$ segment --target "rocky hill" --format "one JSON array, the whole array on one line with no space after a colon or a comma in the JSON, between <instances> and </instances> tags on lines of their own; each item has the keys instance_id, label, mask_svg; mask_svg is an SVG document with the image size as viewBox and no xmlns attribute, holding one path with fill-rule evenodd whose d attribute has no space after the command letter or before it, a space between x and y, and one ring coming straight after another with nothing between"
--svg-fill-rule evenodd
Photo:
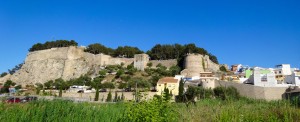
<instances>
[{"instance_id":1,"label":"rocky hill","mask_svg":"<svg viewBox=\"0 0 300 122\"><path fill-rule=\"evenodd\" d=\"M123 63L125 66L134 63L134 66L140 70L143 70L146 66L149 61L155 66L159 63L167 67L171 67L173 65L178 65L176 60L149 60L149 56L146 54L137 54L140 56L135 56L135 58L117 58L102 54L92 54L84 51L84 47L71 46L69 47L53 48L49 49L31 52L27 56L25 62L21 69L12 75L7 75L6 77L0 78L0 82L4 82L9 79L19 84L23 85L39 83L44 83L50 80L61 78L67 80L79 77L86 74L93 76L100 70L102 66L111 65L115 65ZM184 75L188 74L192 75L196 75L202 71L219 71L219 65L214 63L210 60L208 56L198 55L188 55L186 58L186 69L181 73Z\"/></svg>"},{"instance_id":2,"label":"rocky hill","mask_svg":"<svg viewBox=\"0 0 300 122\"><path fill-rule=\"evenodd\" d=\"M85 74L89 74L91 75L101 68L101 66L108 65L112 65L124 63L125 65L129 65L133 62L133 58L112 58L111 56L100 54L96 55L84 52L84 48L71 46L72 47L53 48L45 50L30 52L27 56L24 64L21 69L11 76L0 79L0 82L4 82L3 80L11 79L13 81L19 84L29 84L42 83L46 82L50 80L61 78L68 80L73 78L77 78Z\"/></svg>"}]
</instances>

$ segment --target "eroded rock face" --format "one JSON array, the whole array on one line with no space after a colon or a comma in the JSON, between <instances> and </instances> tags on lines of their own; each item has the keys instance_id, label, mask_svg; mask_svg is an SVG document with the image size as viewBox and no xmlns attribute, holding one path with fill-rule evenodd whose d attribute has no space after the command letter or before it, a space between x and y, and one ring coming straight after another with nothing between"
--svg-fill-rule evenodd
<instances>
[{"instance_id":1,"label":"eroded rock face","mask_svg":"<svg viewBox=\"0 0 300 122\"><path fill-rule=\"evenodd\" d=\"M95 71L99 71L100 66L109 65L114 65L123 63L127 66L133 62L133 59L113 58L110 56L101 54L95 55L88 53L84 52L84 48L78 47L64 47L62 48L54 48L46 50L31 52L27 55L25 62L21 69L14 74L5 79L3 78L0 79L0 82L4 82L8 79L10 79L18 84L26 85L27 84L44 83L50 80L61 78L67 80L80 77L81 75L88 74L92 75Z\"/></svg>"}]
</instances>

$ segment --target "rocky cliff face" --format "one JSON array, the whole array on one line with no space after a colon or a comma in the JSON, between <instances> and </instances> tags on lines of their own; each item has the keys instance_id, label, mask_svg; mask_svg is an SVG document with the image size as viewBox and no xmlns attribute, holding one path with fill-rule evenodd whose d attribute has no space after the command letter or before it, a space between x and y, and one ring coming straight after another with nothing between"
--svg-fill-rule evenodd
<instances>
[{"instance_id":1,"label":"rocky cliff face","mask_svg":"<svg viewBox=\"0 0 300 122\"><path fill-rule=\"evenodd\" d=\"M15 82L22 85L29 84L42 83L59 78L63 78L64 80L68 80L73 78L77 78L85 74L93 74L94 72L99 70L100 66L108 65L112 65L124 63L126 66L133 62L133 59L113 58L107 55L100 54L96 55L84 52L84 48L78 47L65 47L61 48L54 48L46 50L31 52L27 56L25 62L22 68L14 74L4 79L5 78L0 79L0 82L5 82L8 78Z\"/></svg>"}]
</instances>

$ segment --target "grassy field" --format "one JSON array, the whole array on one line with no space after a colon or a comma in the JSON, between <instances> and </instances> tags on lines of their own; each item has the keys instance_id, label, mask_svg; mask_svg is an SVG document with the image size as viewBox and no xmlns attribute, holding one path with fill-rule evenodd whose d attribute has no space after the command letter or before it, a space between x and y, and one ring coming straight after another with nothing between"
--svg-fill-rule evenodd
<instances>
[{"instance_id":1,"label":"grassy field","mask_svg":"<svg viewBox=\"0 0 300 122\"><path fill-rule=\"evenodd\" d=\"M39 101L31 103L21 104L6 104L0 103L0 122L7 122L29 121L40 122L52 122L73 121L98 122L133 121L129 119L135 116L138 118L144 118L134 121L173 121L194 122L205 121L203 122L212 121L221 121L228 122L247 121L251 122L256 121L265 121L280 122L284 121L291 122L300 122L300 109L291 105L285 101L271 101L271 102L255 100L243 99L233 101L224 101L216 99L205 99L197 102L195 107L193 104L188 107L182 103L159 103L159 101L149 101L137 105L133 103L108 103L104 104L86 103L75 103L67 101ZM164 118L173 117L170 119L154 119L159 116ZM159 109L157 111L153 109Z\"/></svg>"}]
</instances>

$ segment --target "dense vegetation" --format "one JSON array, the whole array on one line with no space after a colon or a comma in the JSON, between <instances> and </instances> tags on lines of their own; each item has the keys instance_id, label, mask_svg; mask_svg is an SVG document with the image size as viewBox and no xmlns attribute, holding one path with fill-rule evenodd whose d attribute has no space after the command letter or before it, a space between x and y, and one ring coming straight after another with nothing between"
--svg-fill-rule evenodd
<instances>
[{"instance_id":1,"label":"dense vegetation","mask_svg":"<svg viewBox=\"0 0 300 122\"><path fill-rule=\"evenodd\" d=\"M9 93L9 88L14 87L15 87L16 90L21 89L21 85L17 85L16 87L16 83L12 82L14 81L8 80L4 83L4 84L2 88L0 89L0 93Z\"/></svg>"},{"instance_id":2,"label":"dense vegetation","mask_svg":"<svg viewBox=\"0 0 300 122\"><path fill-rule=\"evenodd\" d=\"M41 50L49 49L57 47L65 47L74 46L78 46L78 43L73 40L57 40L55 41L48 41L45 43L44 44L40 43L35 44L29 49L29 53L30 52Z\"/></svg>"},{"instance_id":3,"label":"dense vegetation","mask_svg":"<svg viewBox=\"0 0 300 122\"><path fill-rule=\"evenodd\" d=\"M194 44L193 43L191 44L182 45L178 44L169 45L171 44L162 45L158 44L154 46L151 50L147 51L147 53L151 58L153 60L159 60L176 59L181 60L182 57L188 53L196 53L204 55L208 55L212 61L218 64L218 62L217 57L213 55L203 48L198 47Z\"/></svg>"},{"instance_id":4,"label":"dense vegetation","mask_svg":"<svg viewBox=\"0 0 300 122\"><path fill-rule=\"evenodd\" d=\"M114 57L120 57L133 58L135 54L140 54L144 52L140 50L140 49L136 47L126 46L120 46L116 49L114 49L110 48L98 43L93 44L89 45L88 45L86 49L85 48L85 52L88 52L94 54L98 54L102 53L108 55L110 55Z\"/></svg>"},{"instance_id":5,"label":"dense vegetation","mask_svg":"<svg viewBox=\"0 0 300 122\"><path fill-rule=\"evenodd\" d=\"M98 104L92 103L73 103L69 101L40 101L24 104L8 104L0 103L0 121L41 121L45 122L62 121L73 121L75 122L84 120L88 122L101 121L121 121L125 122L140 121L150 122L148 121L166 122L183 121L181 122L194 121L222 121L226 122L231 121L235 122L238 121L285 121L290 122L295 121L299 121L300 110L286 101L273 101L269 102L261 100L255 100L243 98L239 100L226 100L226 101L218 99L204 99L197 102L195 106L186 107L185 103L170 103L162 102L157 99L135 103Z\"/></svg>"}]
</instances>

